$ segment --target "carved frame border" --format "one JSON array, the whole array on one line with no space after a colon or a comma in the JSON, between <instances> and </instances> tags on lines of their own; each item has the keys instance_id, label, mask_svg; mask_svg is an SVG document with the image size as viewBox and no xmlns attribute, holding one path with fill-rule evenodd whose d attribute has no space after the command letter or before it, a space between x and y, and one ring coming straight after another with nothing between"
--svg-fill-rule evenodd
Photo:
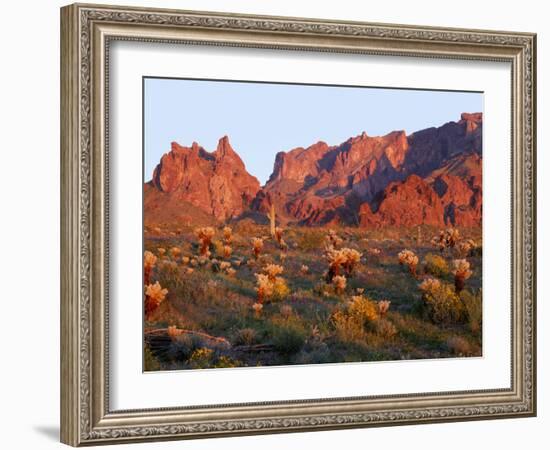
<instances>
[{"instance_id":1,"label":"carved frame border","mask_svg":"<svg viewBox=\"0 0 550 450\"><path fill-rule=\"evenodd\" d=\"M536 337L535 333L536 233L535 138L536 34L518 33L274 17L75 4L61 9L61 231L62 235L61 262L61 351L61 441L74 446L134 441L319 430L325 429L529 416L536 415ZM108 149L105 144L108 131L107 100L109 43L112 39L317 51L507 61L512 65L512 191L513 195L512 316L512 387L508 390L413 394L382 397L279 402L135 411L110 411L108 405L107 265L108 245L105 229L108 225Z\"/></svg>"}]
</instances>

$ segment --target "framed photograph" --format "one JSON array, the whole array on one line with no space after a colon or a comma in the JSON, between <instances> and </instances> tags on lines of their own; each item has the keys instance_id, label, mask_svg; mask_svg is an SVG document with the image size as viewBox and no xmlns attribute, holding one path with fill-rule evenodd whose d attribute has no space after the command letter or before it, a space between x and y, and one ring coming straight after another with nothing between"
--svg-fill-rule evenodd
<instances>
[{"instance_id":1,"label":"framed photograph","mask_svg":"<svg viewBox=\"0 0 550 450\"><path fill-rule=\"evenodd\" d=\"M61 9L62 315L61 440L73 446L99 444L530 416L536 415L535 282L535 142L536 35L528 33L456 29L75 4Z\"/></svg>"}]
</instances>

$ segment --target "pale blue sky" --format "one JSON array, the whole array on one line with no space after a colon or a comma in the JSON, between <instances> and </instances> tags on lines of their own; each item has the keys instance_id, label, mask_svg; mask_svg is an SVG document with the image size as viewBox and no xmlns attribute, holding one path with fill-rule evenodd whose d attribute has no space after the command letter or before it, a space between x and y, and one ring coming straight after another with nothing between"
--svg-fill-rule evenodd
<instances>
[{"instance_id":1,"label":"pale blue sky","mask_svg":"<svg viewBox=\"0 0 550 450\"><path fill-rule=\"evenodd\" d=\"M262 186L271 174L276 153L299 147L306 147L320 140L334 146L365 131L370 136L383 135L395 130L404 130L408 133L458 120L462 112L481 112L483 108L483 95L478 93L349 87L343 87L193 80L144 78L144 180L150 180L155 167L164 153L169 152L172 140L189 147L194 140L209 151L214 151L220 137L227 135L233 147L243 160L249 172L258 178Z\"/></svg>"}]
</instances>

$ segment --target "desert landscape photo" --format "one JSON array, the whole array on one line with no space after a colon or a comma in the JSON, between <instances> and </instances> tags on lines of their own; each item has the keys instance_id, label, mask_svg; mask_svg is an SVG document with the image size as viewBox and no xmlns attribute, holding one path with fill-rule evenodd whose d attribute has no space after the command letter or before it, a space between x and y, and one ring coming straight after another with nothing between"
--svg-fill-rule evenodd
<instances>
[{"instance_id":1,"label":"desert landscape photo","mask_svg":"<svg viewBox=\"0 0 550 450\"><path fill-rule=\"evenodd\" d=\"M149 78L144 80L143 289L144 371L366 362L482 356L482 165L483 93L414 90Z\"/></svg>"}]
</instances>

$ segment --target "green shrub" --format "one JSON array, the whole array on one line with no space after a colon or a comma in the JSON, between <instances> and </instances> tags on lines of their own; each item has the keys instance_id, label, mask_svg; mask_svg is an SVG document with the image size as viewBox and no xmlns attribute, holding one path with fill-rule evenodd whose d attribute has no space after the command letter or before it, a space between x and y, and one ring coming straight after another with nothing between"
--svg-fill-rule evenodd
<instances>
[{"instance_id":1,"label":"green shrub","mask_svg":"<svg viewBox=\"0 0 550 450\"><path fill-rule=\"evenodd\" d=\"M311 348L307 348L301 351L296 357L293 362L296 364L317 364L333 362L333 356L327 344L321 343Z\"/></svg>"},{"instance_id":2,"label":"green shrub","mask_svg":"<svg viewBox=\"0 0 550 450\"><path fill-rule=\"evenodd\" d=\"M257 333L255 329L249 328L245 328L238 330L233 338L233 345L252 345L256 343L258 339Z\"/></svg>"},{"instance_id":3,"label":"green shrub","mask_svg":"<svg viewBox=\"0 0 550 450\"><path fill-rule=\"evenodd\" d=\"M422 297L423 303L423 310L429 319L438 324L452 324L464 322L467 317L466 309L463 303L455 291L454 286L447 283L439 283L439 286L424 292Z\"/></svg>"},{"instance_id":4,"label":"green shrub","mask_svg":"<svg viewBox=\"0 0 550 450\"><path fill-rule=\"evenodd\" d=\"M452 336L446 341L446 345L450 352L458 356L470 356L473 352L472 348L469 342L464 338L460 336Z\"/></svg>"},{"instance_id":5,"label":"green shrub","mask_svg":"<svg viewBox=\"0 0 550 450\"><path fill-rule=\"evenodd\" d=\"M483 252L483 248L481 244L477 245L470 251L470 256L473 257L482 257Z\"/></svg>"},{"instance_id":6,"label":"green shrub","mask_svg":"<svg viewBox=\"0 0 550 450\"><path fill-rule=\"evenodd\" d=\"M424 268L425 272L432 275L436 277L444 277L450 273L448 265L446 260L442 256L432 253L428 253L424 259Z\"/></svg>"},{"instance_id":7,"label":"green shrub","mask_svg":"<svg viewBox=\"0 0 550 450\"><path fill-rule=\"evenodd\" d=\"M377 320L379 316L377 305L370 299L361 295L351 297L352 301L348 303L347 308L338 310L332 314L331 321L334 327L336 334L341 341L346 342L350 342L365 339L365 326Z\"/></svg>"},{"instance_id":8,"label":"green shrub","mask_svg":"<svg viewBox=\"0 0 550 450\"><path fill-rule=\"evenodd\" d=\"M463 290L460 294L460 298L463 303L466 310L467 319L469 328L473 333L477 335L481 333L482 321L482 299L481 290L479 290L477 294L473 294L467 290Z\"/></svg>"},{"instance_id":9,"label":"green shrub","mask_svg":"<svg viewBox=\"0 0 550 450\"><path fill-rule=\"evenodd\" d=\"M213 366L214 352L213 350L205 347L194 350L191 356L188 361L191 368L196 369L201 369L210 368Z\"/></svg>"},{"instance_id":10,"label":"green shrub","mask_svg":"<svg viewBox=\"0 0 550 450\"><path fill-rule=\"evenodd\" d=\"M378 307L376 303L368 298L361 295L351 297L352 301L348 304L347 313L364 326L368 323L376 320L379 315L378 311Z\"/></svg>"},{"instance_id":11,"label":"green shrub","mask_svg":"<svg viewBox=\"0 0 550 450\"><path fill-rule=\"evenodd\" d=\"M331 322L334 328L336 335L341 342L352 342L364 339L365 335L364 323L357 320L357 318L348 314L344 311L339 310L331 315Z\"/></svg>"},{"instance_id":12,"label":"green shrub","mask_svg":"<svg viewBox=\"0 0 550 450\"><path fill-rule=\"evenodd\" d=\"M146 345L144 351L144 370L147 371L155 371L160 370L160 364L159 362L151 350L148 345Z\"/></svg>"},{"instance_id":13,"label":"green shrub","mask_svg":"<svg viewBox=\"0 0 550 450\"><path fill-rule=\"evenodd\" d=\"M173 338L171 342L168 347L166 354L167 359L171 360L180 361L184 361L190 358L194 350L199 347L198 343L195 343L191 335L184 334Z\"/></svg>"},{"instance_id":14,"label":"green shrub","mask_svg":"<svg viewBox=\"0 0 550 450\"><path fill-rule=\"evenodd\" d=\"M224 357L223 355L218 358L213 367L218 368L227 368L238 367L242 366L242 365L241 361L225 356Z\"/></svg>"},{"instance_id":15,"label":"green shrub","mask_svg":"<svg viewBox=\"0 0 550 450\"><path fill-rule=\"evenodd\" d=\"M304 330L292 324L285 324L274 329L272 340L276 351L284 355L291 355L300 351L305 343L306 339L306 334Z\"/></svg>"},{"instance_id":16,"label":"green shrub","mask_svg":"<svg viewBox=\"0 0 550 450\"><path fill-rule=\"evenodd\" d=\"M385 338L391 338L397 334L397 330L394 324L390 321L386 319L381 318L372 322L371 326L375 334L380 337Z\"/></svg>"},{"instance_id":17,"label":"green shrub","mask_svg":"<svg viewBox=\"0 0 550 450\"><path fill-rule=\"evenodd\" d=\"M309 229L305 232L301 233L297 240L297 244L298 248L302 251L308 251L315 250L322 251L324 243L325 234L321 231L314 231Z\"/></svg>"},{"instance_id":18,"label":"green shrub","mask_svg":"<svg viewBox=\"0 0 550 450\"><path fill-rule=\"evenodd\" d=\"M269 300L272 302L280 302L286 299L290 293L290 289L284 279L278 276L273 284L273 290Z\"/></svg>"}]
</instances>

